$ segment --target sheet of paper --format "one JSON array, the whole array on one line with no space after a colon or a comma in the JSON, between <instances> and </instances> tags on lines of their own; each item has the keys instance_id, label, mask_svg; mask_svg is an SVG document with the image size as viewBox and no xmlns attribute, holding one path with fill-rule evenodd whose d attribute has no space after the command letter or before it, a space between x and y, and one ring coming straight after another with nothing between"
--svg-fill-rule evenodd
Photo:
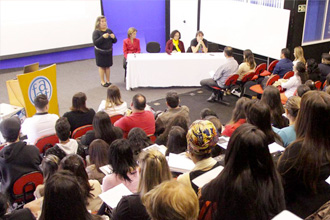
<instances>
[{"instance_id":1,"label":"sheet of paper","mask_svg":"<svg viewBox=\"0 0 330 220\"><path fill-rule=\"evenodd\" d=\"M289 211L285 210L283 211L274 217L272 220L303 220L297 216Z\"/></svg>"},{"instance_id":2,"label":"sheet of paper","mask_svg":"<svg viewBox=\"0 0 330 220\"><path fill-rule=\"evenodd\" d=\"M212 180L219 175L219 174L223 169L225 167L221 166L219 166L207 172L192 180L192 182L200 188L201 188L206 184L210 182Z\"/></svg>"},{"instance_id":3,"label":"sheet of paper","mask_svg":"<svg viewBox=\"0 0 330 220\"><path fill-rule=\"evenodd\" d=\"M165 155L167 148L163 145L154 144L150 146L143 149L144 151L154 149L152 150L156 150L160 151L163 155Z\"/></svg>"},{"instance_id":4,"label":"sheet of paper","mask_svg":"<svg viewBox=\"0 0 330 220\"><path fill-rule=\"evenodd\" d=\"M275 142L273 143L269 145L268 145L270 153L274 153L276 152L281 151L281 152L285 150L286 149Z\"/></svg>"},{"instance_id":5,"label":"sheet of paper","mask_svg":"<svg viewBox=\"0 0 330 220\"><path fill-rule=\"evenodd\" d=\"M105 175L108 175L112 173L112 169L111 165L106 165L99 168Z\"/></svg>"},{"instance_id":6,"label":"sheet of paper","mask_svg":"<svg viewBox=\"0 0 330 220\"><path fill-rule=\"evenodd\" d=\"M100 198L108 205L113 208L115 208L123 196L131 195L133 193L122 183L118 185L99 195Z\"/></svg>"},{"instance_id":7,"label":"sheet of paper","mask_svg":"<svg viewBox=\"0 0 330 220\"><path fill-rule=\"evenodd\" d=\"M187 157L184 155L180 154L176 154L170 153L168 159L168 164L169 166L171 171L184 173L187 172L191 171L195 166L195 165L192 160Z\"/></svg>"},{"instance_id":8,"label":"sheet of paper","mask_svg":"<svg viewBox=\"0 0 330 220\"><path fill-rule=\"evenodd\" d=\"M217 142L217 146L218 145L223 148L226 149L227 149L227 146L230 138L225 136L221 136L220 138L219 136L219 141Z\"/></svg>"}]
</instances>

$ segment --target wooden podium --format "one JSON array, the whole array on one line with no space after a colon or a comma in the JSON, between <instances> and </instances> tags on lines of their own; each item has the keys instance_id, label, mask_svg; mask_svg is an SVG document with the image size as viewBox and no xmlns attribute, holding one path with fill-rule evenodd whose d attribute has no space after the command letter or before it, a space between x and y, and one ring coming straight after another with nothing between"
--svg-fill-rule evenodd
<instances>
[{"instance_id":1,"label":"wooden podium","mask_svg":"<svg viewBox=\"0 0 330 220\"><path fill-rule=\"evenodd\" d=\"M57 95L56 72L56 63L50 66L37 71L25 74L20 75L14 80L10 80L6 81L6 83L9 99L10 104L13 105L23 107L25 108L27 117L30 117L34 115L36 111L33 101L35 97L41 94L47 95L49 102L49 113L59 114L58 101Z\"/></svg>"}]
</instances>

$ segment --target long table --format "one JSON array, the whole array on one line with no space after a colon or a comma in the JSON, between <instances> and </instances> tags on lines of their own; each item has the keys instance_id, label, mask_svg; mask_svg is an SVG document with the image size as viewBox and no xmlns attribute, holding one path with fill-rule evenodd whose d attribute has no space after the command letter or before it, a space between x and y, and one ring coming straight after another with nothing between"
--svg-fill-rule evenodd
<instances>
[{"instance_id":1,"label":"long table","mask_svg":"<svg viewBox=\"0 0 330 220\"><path fill-rule=\"evenodd\" d=\"M144 54L128 54L127 59L127 67L126 88L127 90L139 87L173 87L171 86L187 87L200 86L200 80L207 78L210 78L210 71L216 71L219 66L224 63L226 58L224 57L223 53L208 53L204 54L198 53L179 53L170 55L165 53L146 53Z\"/></svg>"}]
</instances>

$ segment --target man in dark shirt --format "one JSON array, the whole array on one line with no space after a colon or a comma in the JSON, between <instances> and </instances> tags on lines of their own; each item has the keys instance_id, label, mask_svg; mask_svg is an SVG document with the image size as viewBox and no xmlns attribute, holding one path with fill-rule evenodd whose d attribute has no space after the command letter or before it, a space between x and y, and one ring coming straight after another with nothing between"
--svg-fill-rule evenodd
<instances>
[{"instance_id":1,"label":"man in dark shirt","mask_svg":"<svg viewBox=\"0 0 330 220\"><path fill-rule=\"evenodd\" d=\"M322 64L321 62L318 66L321 74L321 81L323 84L326 79L326 77L330 72L330 54L326 53L323 53L322 56Z\"/></svg>"},{"instance_id":2,"label":"man in dark shirt","mask_svg":"<svg viewBox=\"0 0 330 220\"><path fill-rule=\"evenodd\" d=\"M0 176L1 186L0 191L9 195L11 195L13 191L13 185L18 178L25 174L35 171L40 171L39 166L42 160L40 156L39 151L35 146L31 145L27 145L26 142L19 141L19 135L21 127L20 120L16 117L12 117L1 122L0 127L0 131L2 135L7 142L5 146L0 152Z\"/></svg>"},{"instance_id":3,"label":"man in dark shirt","mask_svg":"<svg viewBox=\"0 0 330 220\"><path fill-rule=\"evenodd\" d=\"M293 64L291 60L289 59L290 53L289 49L285 48L284 47L281 51L281 59L276 65L273 71L273 74L278 74L282 79L285 74L286 73L293 70Z\"/></svg>"}]
</instances>

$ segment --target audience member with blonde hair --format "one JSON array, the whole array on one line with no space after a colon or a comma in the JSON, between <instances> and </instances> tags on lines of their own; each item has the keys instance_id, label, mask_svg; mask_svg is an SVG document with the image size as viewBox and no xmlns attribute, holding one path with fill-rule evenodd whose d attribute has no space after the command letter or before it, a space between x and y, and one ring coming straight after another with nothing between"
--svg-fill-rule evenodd
<instances>
[{"instance_id":1,"label":"audience member with blonde hair","mask_svg":"<svg viewBox=\"0 0 330 220\"><path fill-rule=\"evenodd\" d=\"M141 198L156 186L160 184L165 181L172 179L171 173L165 157L163 154L156 150L150 150L145 152L141 155L139 165L140 163L140 177L139 181L138 192L129 196L123 197L119 203L114 211L113 215L112 220L131 219L142 220L146 220L150 219L150 218L143 204L142 203Z\"/></svg>"},{"instance_id":2,"label":"audience member with blonde hair","mask_svg":"<svg viewBox=\"0 0 330 220\"><path fill-rule=\"evenodd\" d=\"M238 80L242 80L243 77L246 73L254 71L256 67L256 64L253 53L252 52L250 49L246 49L248 50L244 50L243 55L243 61L239 66L239 67L236 73L234 73L239 75L239 76Z\"/></svg>"},{"instance_id":3,"label":"audience member with blonde hair","mask_svg":"<svg viewBox=\"0 0 330 220\"><path fill-rule=\"evenodd\" d=\"M149 214L153 220L196 220L198 216L199 210L199 205L197 197L193 190L189 187L179 182L174 180L170 181L166 181L161 184L157 186L149 192L143 197L143 201L146 208Z\"/></svg>"},{"instance_id":4,"label":"audience member with blonde hair","mask_svg":"<svg viewBox=\"0 0 330 220\"><path fill-rule=\"evenodd\" d=\"M294 53L293 53L295 58L293 62L293 66L294 65L298 62L302 62L302 63L306 64L306 61L304 57L304 52L302 47L300 46L294 48Z\"/></svg>"},{"instance_id":5,"label":"audience member with blonde hair","mask_svg":"<svg viewBox=\"0 0 330 220\"><path fill-rule=\"evenodd\" d=\"M107 92L107 98L106 100L102 100L101 104L99 106L98 111L103 111L107 113L110 117L116 115L121 114L119 115L124 115L124 114L127 110L127 104L126 102L122 100L121 95L119 88L115 85L112 85L108 87Z\"/></svg>"},{"instance_id":6,"label":"audience member with blonde hair","mask_svg":"<svg viewBox=\"0 0 330 220\"><path fill-rule=\"evenodd\" d=\"M300 107L301 98L298 96L291 96L287 101L284 107L286 116L289 120L289 126L284 128L280 129L273 127L274 132L278 134L281 138L285 147L286 147L292 142L296 139L296 133L294 127L296 118L298 114Z\"/></svg>"}]
</instances>

